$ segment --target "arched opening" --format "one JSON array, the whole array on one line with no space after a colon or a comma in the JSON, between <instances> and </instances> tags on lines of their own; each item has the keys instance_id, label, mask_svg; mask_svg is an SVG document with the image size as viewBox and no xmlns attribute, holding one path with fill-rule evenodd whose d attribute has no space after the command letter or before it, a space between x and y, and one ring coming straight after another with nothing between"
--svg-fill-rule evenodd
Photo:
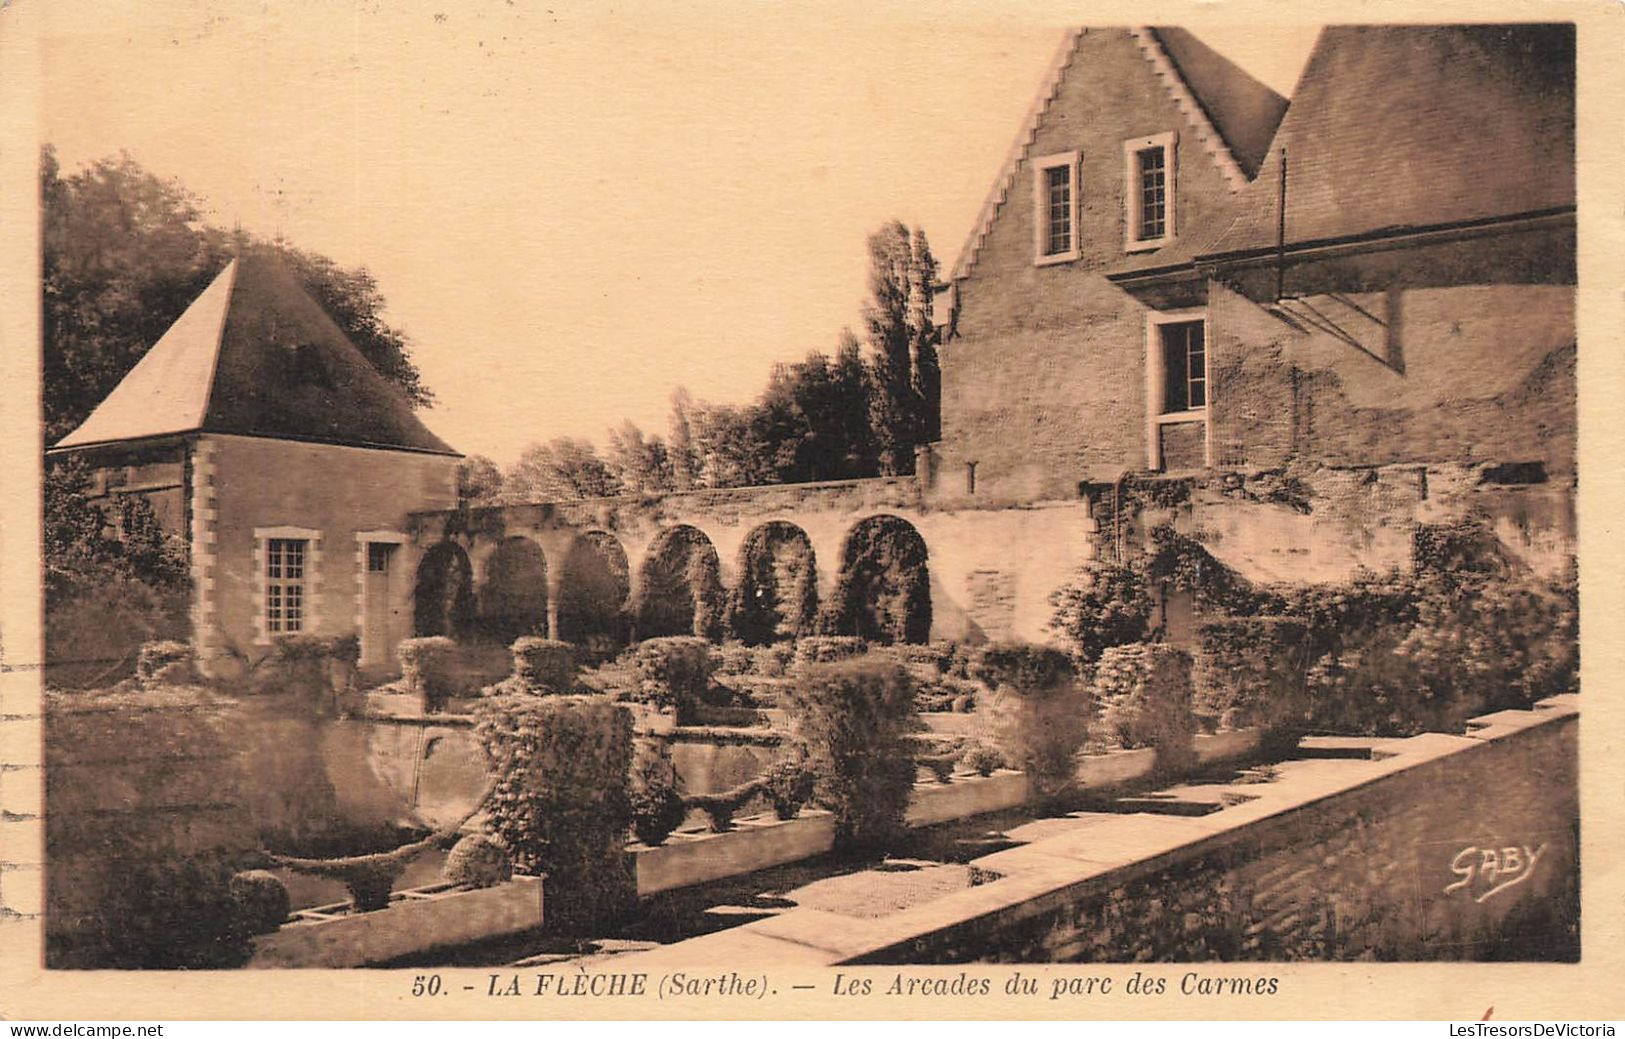
<instances>
[{"instance_id":1,"label":"arched opening","mask_svg":"<svg viewBox=\"0 0 1625 1039\"><path fill-rule=\"evenodd\" d=\"M527 537L513 536L500 541L485 562L478 597L478 630L481 638L506 645L523 635L547 635L547 566L541 547Z\"/></svg>"},{"instance_id":2,"label":"arched opening","mask_svg":"<svg viewBox=\"0 0 1625 1039\"><path fill-rule=\"evenodd\" d=\"M695 527L684 525L668 529L657 538L641 568L640 600L634 615L638 618L637 635L640 639L688 634L714 639L720 635L724 610L724 600L718 555L708 537Z\"/></svg>"},{"instance_id":3,"label":"arched opening","mask_svg":"<svg viewBox=\"0 0 1625 1039\"><path fill-rule=\"evenodd\" d=\"M629 566L625 551L614 536L603 531L589 531L576 538L564 560L559 592L558 615L558 637L585 647L585 659L597 661L612 657L629 642L630 622L626 608L629 589Z\"/></svg>"},{"instance_id":4,"label":"arched opening","mask_svg":"<svg viewBox=\"0 0 1625 1039\"><path fill-rule=\"evenodd\" d=\"M740 579L730 598L728 630L747 645L762 645L812 634L817 611L816 561L811 541L803 530L790 522L773 521L756 528L747 536L740 549Z\"/></svg>"},{"instance_id":5,"label":"arched opening","mask_svg":"<svg viewBox=\"0 0 1625 1039\"><path fill-rule=\"evenodd\" d=\"M462 547L451 541L442 541L429 548L418 565L414 593L414 633L416 637L441 636L464 639L473 631L476 609L470 561Z\"/></svg>"},{"instance_id":6,"label":"arched opening","mask_svg":"<svg viewBox=\"0 0 1625 1039\"><path fill-rule=\"evenodd\" d=\"M922 536L910 523L896 516L882 515L863 520L850 531L843 548L842 565L833 595L823 617L822 628L831 634L856 635L881 644L928 642L932 619L927 547Z\"/></svg>"}]
</instances>

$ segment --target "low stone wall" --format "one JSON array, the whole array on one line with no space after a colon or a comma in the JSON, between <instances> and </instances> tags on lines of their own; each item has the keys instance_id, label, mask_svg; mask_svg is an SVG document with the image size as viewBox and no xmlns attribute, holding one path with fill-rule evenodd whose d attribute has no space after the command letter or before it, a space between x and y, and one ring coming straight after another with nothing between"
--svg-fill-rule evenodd
<instances>
[{"instance_id":1,"label":"low stone wall","mask_svg":"<svg viewBox=\"0 0 1625 1039\"><path fill-rule=\"evenodd\" d=\"M250 968L298 967L303 968L341 968L377 964L437 948L521 933L541 927L544 913L544 881L537 877L515 876L512 880L489 888L466 890L439 887L402 891L386 909L365 913L305 913L276 932L255 938Z\"/></svg>"},{"instance_id":2,"label":"low stone wall","mask_svg":"<svg viewBox=\"0 0 1625 1039\"><path fill-rule=\"evenodd\" d=\"M1576 960L1579 954L1577 745L1578 696L1543 700L1533 711L1501 711L1473 721L1466 735L1425 734L1408 739L1340 739L1244 779L1170 787L1157 798L1218 808L1201 814L1079 812L1033 824L1030 843L972 860L983 884L875 919L805 908L617 961L617 969L658 971L681 965L784 961L806 966L875 963L1281 960Z\"/></svg>"}]
</instances>

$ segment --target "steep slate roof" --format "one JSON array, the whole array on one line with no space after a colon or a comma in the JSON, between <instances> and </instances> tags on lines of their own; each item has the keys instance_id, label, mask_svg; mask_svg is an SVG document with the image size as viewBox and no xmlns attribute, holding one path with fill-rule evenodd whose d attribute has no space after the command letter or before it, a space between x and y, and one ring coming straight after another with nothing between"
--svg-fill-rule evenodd
<instances>
[{"instance_id":1,"label":"steep slate roof","mask_svg":"<svg viewBox=\"0 0 1625 1039\"><path fill-rule=\"evenodd\" d=\"M1200 142L1236 191L1252 176L1288 102L1183 29L1142 27L1133 29L1068 29L1050 64L1040 88L950 276L950 281L967 277L1000 208L1005 202L1046 111L1056 96L1081 37L1088 31L1125 32L1161 79L1164 86L1193 127Z\"/></svg>"},{"instance_id":2,"label":"steep slate roof","mask_svg":"<svg viewBox=\"0 0 1625 1039\"><path fill-rule=\"evenodd\" d=\"M270 252L255 249L232 261L80 426L57 443L57 449L190 432L227 433L450 454L457 453L424 426L402 391L374 368L283 265Z\"/></svg>"},{"instance_id":3,"label":"steep slate roof","mask_svg":"<svg viewBox=\"0 0 1625 1039\"><path fill-rule=\"evenodd\" d=\"M1178 27L1158 27L1152 30L1216 129L1222 136L1235 160L1249 178L1256 174L1288 106L1287 100L1201 41L1189 31Z\"/></svg>"},{"instance_id":4,"label":"steep slate roof","mask_svg":"<svg viewBox=\"0 0 1625 1039\"><path fill-rule=\"evenodd\" d=\"M1289 246L1563 209L1574 205L1574 30L1568 25L1331 26L1321 33L1259 175L1213 221L1159 254L1126 261L1114 274L1189 265L1194 259L1272 249L1277 243L1281 148L1287 150L1286 239Z\"/></svg>"}]
</instances>

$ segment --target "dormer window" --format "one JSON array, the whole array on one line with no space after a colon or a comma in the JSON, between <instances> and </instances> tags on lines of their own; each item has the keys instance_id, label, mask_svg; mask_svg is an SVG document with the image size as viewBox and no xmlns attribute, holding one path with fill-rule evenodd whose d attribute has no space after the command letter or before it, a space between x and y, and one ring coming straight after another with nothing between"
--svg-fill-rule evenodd
<instances>
[{"instance_id":1,"label":"dormer window","mask_svg":"<svg viewBox=\"0 0 1625 1039\"><path fill-rule=\"evenodd\" d=\"M1080 256L1080 237L1079 220L1081 188L1081 152L1069 152L1047 156L1034 160L1034 216L1035 262L1040 265L1075 260Z\"/></svg>"},{"instance_id":2,"label":"dormer window","mask_svg":"<svg viewBox=\"0 0 1625 1039\"><path fill-rule=\"evenodd\" d=\"M1125 203L1125 250L1136 251L1157 248L1173 239L1175 234L1175 133L1168 133L1124 141L1125 169L1124 193Z\"/></svg>"}]
</instances>

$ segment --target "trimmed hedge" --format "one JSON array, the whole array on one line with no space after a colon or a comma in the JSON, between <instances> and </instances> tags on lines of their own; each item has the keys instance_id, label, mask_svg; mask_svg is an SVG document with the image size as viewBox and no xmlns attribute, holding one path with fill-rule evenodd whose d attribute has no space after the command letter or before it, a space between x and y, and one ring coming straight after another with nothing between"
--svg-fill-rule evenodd
<instances>
[{"instance_id":1,"label":"trimmed hedge","mask_svg":"<svg viewBox=\"0 0 1625 1039\"><path fill-rule=\"evenodd\" d=\"M1110 647L1103 652L1094 671L1094 692L1101 708L1099 730L1106 739L1126 749L1156 747L1162 767L1178 767L1190 758L1195 727L1192 700L1191 657L1187 652L1162 644L1141 644Z\"/></svg>"},{"instance_id":2,"label":"trimmed hedge","mask_svg":"<svg viewBox=\"0 0 1625 1039\"><path fill-rule=\"evenodd\" d=\"M438 713L455 692L457 644L447 636L429 636L403 640L397 645L396 654L402 670L403 683L408 693L421 697L424 713Z\"/></svg>"},{"instance_id":3,"label":"trimmed hedge","mask_svg":"<svg viewBox=\"0 0 1625 1039\"><path fill-rule=\"evenodd\" d=\"M1096 707L1087 687L1077 682L1067 655L1053 648L1020 644L1003 644L986 647L973 669L983 681L997 689L993 704L996 734L1005 759L1028 774L1039 796L1054 796L1072 785L1075 778L1074 757L1087 740Z\"/></svg>"},{"instance_id":4,"label":"trimmed hedge","mask_svg":"<svg viewBox=\"0 0 1625 1039\"><path fill-rule=\"evenodd\" d=\"M1259 726L1269 741L1294 742L1309 728L1311 709L1307 686L1308 658L1308 626L1302 619L1282 617L1240 617L1211 620L1197 627L1198 649L1193 666L1194 708L1197 713L1217 719L1223 727Z\"/></svg>"},{"instance_id":5,"label":"trimmed hedge","mask_svg":"<svg viewBox=\"0 0 1625 1039\"><path fill-rule=\"evenodd\" d=\"M686 723L693 717L696 706L704 702L709 689L712 670L711 647L704 639L687 636L675 636L646 640L633 650L633 662L638 675L637 699L662 709L674 708L679 723Z\"/></svg>"},{"instance_id":6,"label":"trimmed hedge","mask_svg":"<svg viewBox=\"0 0 1625 1039\"><path fill-rule=\"evenodd\" d=\"M805 637L797 641L794 661L797 666L804 666L834 662L860 656L868 650L868 643L862 638L854 636L836 636L825 635Z\"/></svg>"},{"instance_id":7,"label":"trimmed hedge","mask_svg":"<svg viewBox=\"0 0 1625 1039\"><path fill-rule=\"evenodd\" d=\"M477 888L491 887L509 880L513 870L512 863L505 849L490 837L482 834L468 834L460 839L450 850L442 869L443 878L450 883Z\"/></svg>"},{"instance_id":8,"label":"trimmed hedge","mask_svg":"<svg viewBox=\"0 0 1625 1039\"><path fill-rule=\"evenodd\" d=\"M512 644L513 664L513 677L519 680L527 691L543 694L564 695L574 691L576 670L575 647L566 642L533 636L518 637Z\"/></svg>"},{"instance_id":9,"label":"trimmed hedge","mask_svg":"<svg viewBox=\"0 0 1625 1039\"><path fill-rule=\"evenodd\" d=\"M271 872L264 870L252 870L233 875L229 882L229 890L238 907L240 924L248 935L259 935L275 932L287 920L291 905L289 892L281 880Z\"/></svg>"},{"instance_id":10,"label":"trimmed hedge","mask_svg":"<svg viewBox=\"0 0 1625 1039\"><path fill-rule=\"evenodd\" d=\"M568 933L583 933L611 924L635 904L636 889L624 849L631 818L628 775L632 757L632 725L628 709L598 697L502 695L482 700L476 708L476 733L495 779L486 828L509 850L519 871L547 874L549 923Z\"/></svg>"},{"instance_id":11,"label":"trimmed hedge","mask_svg":"<svg viewBox=\"0 0 1625 1039\"><path fill-rule=\"evenodd\" d=\"M632 831L639 841L651 847L659 846L686 818L686 808L677 788L677 777L668 746L664 741L640 740L637 745L631 770L629 792L632 816Z\"/></svg>"},{"instance_id":12,"label":"trimmed hedge","mask_svg":"<svg viewBox=\"0 0 1625 1039\"><path fill-rule=\"evenodd\" d=\"M804 757L815 774L815 797L835 815L836 846L846 850L883 851L896 843L906 831L905 818L915 773L910 733L921 727L914 710L914 685L905 670L896 664L863 659L809 666L785 692L785 705L790 713L790 743Z\"/></svg>"},{"instance_id":13,"label":"trimmed hedge","mask_svg":"<svg viewBox=\"0 0 1625 1039\"><path fill-rule=\"evenodd\" d=\"M1021 643L996 643L983 647L972 668L972 676L994 689L1008 684L1023 690L1048 689L1076 677L1068 654L1051 647Z\"/></svg>"},{"instance_id":14,"label":"trimmed hedge","mask_svg":"<svg viewBox=\"0 0 1625 1039\"><path fill-rule=\"evenodd\" d=\"M816 777L804 759L792 756L778 759L767 769L762 778L763 789L772 804L776 817L784 821L795 818L813 795Z\"/></svg>"}]
</instances>

